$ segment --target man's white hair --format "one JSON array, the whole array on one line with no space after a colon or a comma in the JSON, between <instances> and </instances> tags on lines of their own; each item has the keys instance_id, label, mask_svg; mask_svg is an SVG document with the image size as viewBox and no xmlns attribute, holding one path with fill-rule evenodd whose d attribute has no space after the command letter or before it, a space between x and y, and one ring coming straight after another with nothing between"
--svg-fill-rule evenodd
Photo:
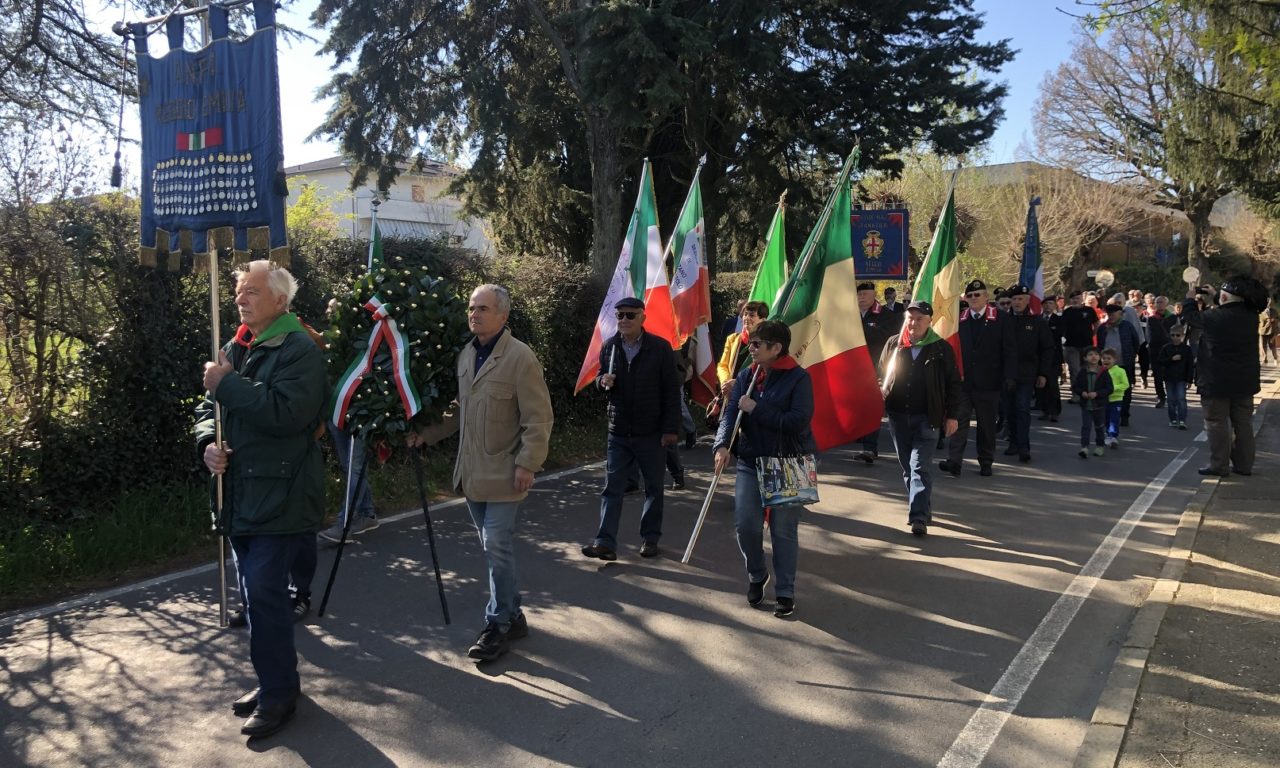
<instances>
[{"instance_id":1,"label":"man's white hair","mask_svg":"<svg viewBox=\"0 0 1280 768\"><path fill-rule=\"evenodd\" d=\"M511 307L510 293L505 287L495 284L483 284L474 289L472 293L473 297L479 293L487 291L493 293L495 297L495 311L501 314L509 314Z\"/></svg>"},{"instance_id":2,"label":"man's white hair","mask_svg":"<svg viewBox=\"0 0 1280 768\"><path fill-rule=\"evenodd\" d=\"M286 297L286 305L284 309L288 310L297 292L298 286L296 279L286 268L277 265L267 260L255 260L248 263L236 273L238 282L241 275L252 273L263 272L267 273L267 284L274 295Z\"/></svg>"}]
</instances>

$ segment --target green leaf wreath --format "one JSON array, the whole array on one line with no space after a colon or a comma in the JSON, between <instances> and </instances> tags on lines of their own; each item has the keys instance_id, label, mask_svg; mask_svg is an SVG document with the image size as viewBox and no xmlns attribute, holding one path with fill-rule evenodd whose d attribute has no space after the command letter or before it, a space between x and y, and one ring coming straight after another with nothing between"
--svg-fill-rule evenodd
<instances>
[{"instance_id":1,"label":"green leaf wreath","mask_svg":"<svg viewBox=\"0 0 1280 768\"><path fill-rule=\"evenodd\" d=\"M365 355L376 320L364 305L376 294L383 302L390 316L409 339L409 372L421 400L422 410L409 422L394 377L391 351L385 342L374 355L372 368L352 395L345 426L348 431L371 441L407 432L412 424L419 427L440 422L442 414L457 395L455 368L457 354L470 337L465 300L459 296L455 283L422 267L381 267L358 279L332 315L328 332L328 368L331 391L357 357Z\"/></svg>"}]
</instances>

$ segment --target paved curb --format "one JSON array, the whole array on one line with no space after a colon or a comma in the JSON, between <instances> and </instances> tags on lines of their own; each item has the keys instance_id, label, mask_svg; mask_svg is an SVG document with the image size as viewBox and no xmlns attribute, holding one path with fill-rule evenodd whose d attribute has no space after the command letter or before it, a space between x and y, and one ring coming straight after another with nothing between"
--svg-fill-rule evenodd
<instances>
[{"instance_id":1,"label":"paved curb","mask_svg":"<svg viewBox=\"0 0 1280 768\"><path fill-rule=\"evenodd\" d=\"M1072 768L1114 768L1118 761L1150 654L1169 606L1175 599L1188 564L1205 510L1219 487L1221 478L1210 477L1203 480L1182 514L1160 577L1134 618L1128 634L1114 663L1082 744ZM1263 408L1280 396L1280 381L1263 394Z\"/></svg>"}]
</instances>

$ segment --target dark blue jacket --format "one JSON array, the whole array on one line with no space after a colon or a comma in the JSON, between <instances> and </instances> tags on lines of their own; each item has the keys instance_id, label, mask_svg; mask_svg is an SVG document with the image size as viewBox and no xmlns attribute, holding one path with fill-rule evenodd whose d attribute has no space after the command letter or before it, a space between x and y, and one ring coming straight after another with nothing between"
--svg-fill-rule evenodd
<instances>
[{"instance_id":1,"label":"dark blue jacket","mask_svg":"<svg viewBox=\"0 0 1280 768\"><path fill-rule=\"evenodd\" d=\"M1080 397L1079 401L1082 408L1092 411L1105 408L1113 389L1112 379L1101 366L1097 372L1090 372L1083 364L1072 381L1072 394L1078 397L1085 392L1096 392L1097 396L1091 400ZM1090 377L1094 378L1091 387Z\"/></svg>"},{"instance_id":2,"label":"dark blue jacket","mask_svg":"<svg viewBox=\"0 0 1280 768\"><path fill-rule=\"evenodd\" d=\"M1000 391L1006 383L1015 381L1017 373L1017 351L1012 320L1007 314L996 311L986 311L981 320L973 320L970 310L964 310L958 325L961 351L960 362L963 367L963 389L968 392L987 392Z\"/></svg>"},{"instance_id":3,"label":"dark blue jacket","mask_svg":"<svg viewBox=\"0 0 1280 768\"><path fill-rule=\"evenodd\" d=\"M751 461L760 456L776 456L816 452L816 447L810 425L814 410L814 399L812 381L808 373L787 356L779 359L780 365L771 369L764 377L763 390L758 385L751 397L757 402L753 412L743 414L741 430L730 449L738 458ZM737 376L732 392L725 404L715 442L715 449L727 446L739 412L738 401L746 392L755 369L751 365Z\"/></svg>"},{"instance_id":4,"label":"dark blue jacket","mask_svg":"<svg viewBox=\"0 0 1280 768\"><path fill-rule=\"evenodd\" d=\"M1171 342L1166 343L1158 352L1158 357L1162 372L1165 381L1181 381L1189 384L1195 380L1195 357L1190 345L1185 342L1176 345ZM1179 357L1178 361L1172 359L1175 355Z\"/></svg>"},{"instance_id":5,"label":"dark blue jacket","mask_svg":"<svg viewBox=\"0 0 1280 768\"><path fill-rule=\"evenodd\" d=\"M676 369L675 354L669 343L656 335L643 332L640 350L632 361L628 362L623 348L620 334L616 334L602 345L600 357L600 376L609 373L611 358L616 379L613 387L606 391L609 432L618 436L635 437L678 433L681 414L679 405L681 382Z\"/></svg>"}]
</instances>

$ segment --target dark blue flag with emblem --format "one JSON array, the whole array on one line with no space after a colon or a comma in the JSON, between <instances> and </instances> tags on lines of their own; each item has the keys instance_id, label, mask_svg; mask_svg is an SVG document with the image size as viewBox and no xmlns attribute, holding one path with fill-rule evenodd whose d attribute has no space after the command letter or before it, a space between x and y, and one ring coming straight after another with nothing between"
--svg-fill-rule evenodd
<instances>
[{"instance_id":1,"label":"dark blue flag with emblem","mask_svg":"<svg viewBox=\"0 0 1280 768\"><path fill-rule=\"evenodd\" d=\"M138 61L138 84L142 127L141 190L141 263L171 269L207 265L209 255L233 248L237 262L262 257L286 265L290 259L285 227L286 186L284 180L274 2L270 0L253 0L254 32L243 39L231 37L227 8L212 4L207 8L211 42L196 52L183 49L185 16L171 15L165 23L169 50L158 58L148 51L149 24L129 25Z\"/></svg>"}]
</instances>

